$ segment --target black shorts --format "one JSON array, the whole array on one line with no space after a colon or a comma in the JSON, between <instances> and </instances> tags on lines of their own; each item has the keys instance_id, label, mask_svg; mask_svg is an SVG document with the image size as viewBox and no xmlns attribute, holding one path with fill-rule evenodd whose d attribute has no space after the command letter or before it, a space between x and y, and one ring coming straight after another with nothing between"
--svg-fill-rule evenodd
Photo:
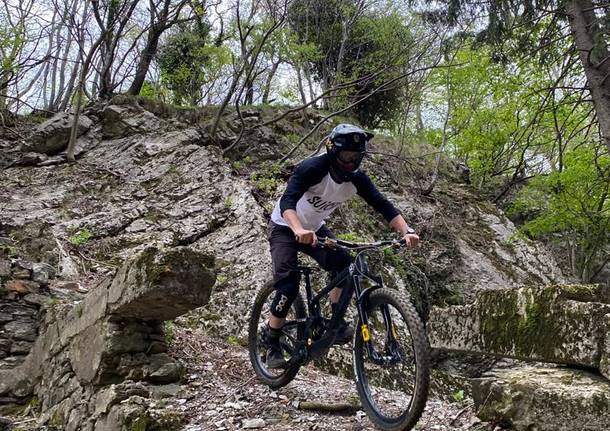
<instances>
[{"instance_id":1,"label":"black shorts","mask_svg":"<svg viewBox=\"0 0 610 431\"><path fill-rule=\"evenodd\" d=\"M298 265L298 251L302 252L310 256L326 271L338 272L350 265L351 259L348 253L344 250L334 250L302 244L297 242L293 231L287 226L278 225L270 221L267 234L270 245L273 268L273 274L275 283L289 276L292 272L296 270ZM325 237L336 238L330 229L324 225L315 233L319 237Z\"/></svg>"}]
</instances>

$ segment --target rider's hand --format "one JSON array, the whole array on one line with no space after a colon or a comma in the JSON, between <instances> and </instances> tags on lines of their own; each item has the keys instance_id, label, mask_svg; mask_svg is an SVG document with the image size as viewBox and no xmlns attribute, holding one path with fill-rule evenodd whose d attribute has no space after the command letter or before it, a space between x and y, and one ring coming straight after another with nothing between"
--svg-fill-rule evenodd
<instances>
[{"instance_id":1,"label":"rider's hand","mask_svg":"<svg viewBox=\"0 0 610 431\"><path fill-rule=\"evenodd\" d=\"M409 248L414 248L418 246L419 242L419 237L417 234L413 233L406 233L403 238L405 241L405 246Z\"/></svg>"},{"instance_id":2,"label":"rider's hand","mask_svg":"<svg viewBox=\"0 0 610 431\"><path fill-rule=\"evenodd\" d=\"M302 229L301 229L294 231L295 235L295 238L299 243L313 245L311 246L316 246L318 241L317 237L314 231Z\"/></svg>"}]
</instances>

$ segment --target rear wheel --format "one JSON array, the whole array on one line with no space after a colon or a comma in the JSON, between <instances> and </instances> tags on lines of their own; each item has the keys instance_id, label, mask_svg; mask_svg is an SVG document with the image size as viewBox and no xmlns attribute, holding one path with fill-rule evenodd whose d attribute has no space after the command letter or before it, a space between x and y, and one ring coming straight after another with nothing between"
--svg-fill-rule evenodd
<instances>
[{"instance_id":1,"label":"rear wheel","mask_svg":"<svg viewBox=\"0 0 610 431\"><path fill-rule=\"evenodd\" d=\"M366 309L369 323L368 327L369 341L365 342L360 321L359 330L355 337L353 361L357 388L364 409L373 423L382 430L409 430L413 428L422 414L427 399L429 380L429 346L424 327L414 307L402 293L391 289L383 288L372 293L368 299Z\"/></svg>"},{"instance_id":2,"label":"rear wheel","mask_svg":"<svg viewBox=\"0 0 610 431\"><path fill-rule=\"evenodd\" d=\"M271 283L262 288L257 295L252 309L249 321L248 343L250 359L255 372L260 380L272 388L278 388L286 385L294 379L300 367L298 364L285 369L271 369L266 366L267 347L266 342L266 330L271 308L271 304L275 296L275 291ZM286 319L286 323L283 330L283 334L280 339L286 361L289 361L296 348L293 340L302 338L296 320L306 317L305 306L300 293L293 303Z\"/></svg>"}]
</instances>

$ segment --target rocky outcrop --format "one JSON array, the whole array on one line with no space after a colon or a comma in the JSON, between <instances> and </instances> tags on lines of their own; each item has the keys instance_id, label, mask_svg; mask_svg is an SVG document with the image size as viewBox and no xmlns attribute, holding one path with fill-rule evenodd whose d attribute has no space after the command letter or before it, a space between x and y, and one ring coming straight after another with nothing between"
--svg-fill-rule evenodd
<instances>
[{"instance_id":1,"label":"rocky outcrop","mask_svg":"<svg viewBox=\"0 0 610 431\"><path fill-rule=\"evenodd\" d=\"M480 292L472 305L433 308L428 326L430 342L433 347L444 350L481 353L520 359L577 365L599 369L606 377L610 378L609 360L610 350L607 334L610 329L610 288L599 285L584 286L573 285L497 290Z\"/></svg>"},{"instance_id":2,"label":"rocky outcrop","mask_svg":"<svg viewBox=\"0 0 610 431\"><path fill-rule=\"evenodd\" d=\"M186 110L170 114L141 100L136 103L114 99L108 106L87 108L86 113L90 118L100 118L76 147L83 149L75 166L14 167L0 178L10 192L0 194L7 203L0 220L7 230L16 234L34 224L45 224L46 243L56 246L49 254L61 257L61 276L74 279L92 266L90 258L112 264L139 252L148 244L167 246L185 245L213 254L218 258L220 284L217 293L205 311L202 322L224 336L243 332L251 297L270 275L270 259L265 233L269 210L283 189L286 174L270 164L257 164L251 176L246 165L255 160L272 158L293 145L287 141L302 133L301 118L287 118L270 126L247 129L243 141L232 150L246 158L231 164L204 131L212 116ZM492 206L474 198L472 192L462 185L449 184L447 210L451 217L439 216L439 205L405 192L406 187L392 187L392 173L378 172L379 166L371 163L367 167L372 175L379 177L378 185L424 235L420 266L437 289L445 289L442 295L453 294L460 301L469 301L476 290L535 283L560 282L564 280L552 258L540 247L512 237L515 227ZM360 203L340 213L331 221L338 232L356 232L370 237L387 235L388 229L378 216L363 211L366 205ZM235 137L242 126L237 114L228 112L222 119L220 132ZM241 112L250 128L278 113L249 110ZM91 234L74 254L70 238L85 230ZM460 219L455 229L448 221L452 217ZM397 275L406 277L417 272L406 271ZM419 280L405 280L408 285Z\"/></svg>"},{"instance_id":3,"label":"rocky outcrop","mask_svg":"<svg viewBox=\"0 0 610 431\"><path fill-rule=\"evenodd\" d=\"M145 104L113 103L84 112L91 118L99 119L77 143L79 161L74 165L40 163L35 167L14 166L0 172L0 198L4 204L0 216L0 235L14 237L20 250L54 266L61 277L81 282L89 277L113 276L123 261L141 253L151 244L159 248L187 247L192 252L216 256L217 284L209 303L179 319L187 324L200 326L221 337L244 335L250 305L257 289L270 277L270 258L265 232L269 209L282 190L286 174L269 163L247 166L255 160L275 158L304 130L293 121L281 121L269 127L249 129L231 154L249 155L236 163L224 158L220 148L233 142L242 125L232 112L223 117L216 143L208 137L203 113L181 111L174 118ZM161 325L144 323L143 319L169 317L173 306L180 314L190 308L190 302L203 303L206 296L163 289L164 284L142 284L150 272L143 268L148 260L142 257L141 266L121 268L114 281L97 286L74 309L56 305L43 328L61 322L85 322L74 315L115 311L120 318L108 316L89 322L54 345L56 374L45 374L42 380L62 388L70 381L70 394L92 400L88 387L121 382L120 397L148 396L137 386L172 380L179 372L166 361ZM474 197L466 185L458 184L439 184L438 201L424 200L393 183L393 173L378 170L389 165L368 163L371 174L379 177L378 185L422 233L423 246L414 260L433 283L455 293L458 303L468 301L480 290L564 281L560 270L544 248L514 237L515 227L492 205ZM334 219L337 231L379 236L387 233L387 226L362 209L367 206L356 200ZM42 403L48 411L67 411L75 403L60 389ZM99 410L99 424L119 415L120 403L112 400ZM246 126L251 127L269 119L269 112L244 112ZM413 280L408 279L410 272L394 270L390 276L400 279L393 288L406 288ZM132 285L129 295L111 296L113 286ZM197 282L178 277L167 284ZM98 411L90 406L74 415ZM20 394L29 393L27 379ZM396 254L390 267L403 258ZM149 286L141 293L137 286ZM84 394L72 390L79 386ZM68 355L68 346L76 348Z\"/></svg>"},{"instance_id":4,"label":"rocky outcrop","mask_svg":"<svg viewBox=\"0 0 610 431\"><path fill-rule=\"evenodd\" d=\"M63 150L67 147L70 135L70 131L74 120L74 115L66 113L58 113L35 128L31 139L31 143L25 146L28 151L49 154L54 154ZM84 115L80 115L77 124L77 137L82 135L92 127L93 121Z\"/></svg>"},{"instance_id":5,"label":"rocky outcrop","mask_svg":"<svg viewBox=\"0 0 610 431\"><path fill-rule=\"evenodd\" d=\"M138 133L145 133L166 127L166 122L150 112L143 109L136 105L110 105L102 110L102 132L104 138L119 138Z\"/></svg>"},{"instance_id":6,"label":"rocky outcrop","mask_svg":"<svg viewBox=\"0 0 610 431\"><path fill-rule=\"evenodd\" d=\"M146 403L133 403L132 397L148 397L152 390L150 385L175 383L181 378L182 370L181 365L168 356L162 321L174 318L193 308L204 305L209 300L211 289L215 282L214 259L208 255L182 247L165 250L150 248L126 263L114 278L102 282L78 303L51 300L45 308L39 336L22 364L9 370L0 370L0 404L23 402L32 396L38 397L42 413L42 421L69 430L92 429L120 429L125 423L135 420L134 411L144 415Z\"/></svg>"},{"instance_id":7,"label":"rocky outcrop","mask_svg":"<svg viewBox=\"0 0 610 431\"><path fill-rule=\"evenodd\" d=\"M610 383L606 380L585 371L562 368L538 367L529 366L524 368L496 370L482 378L473 380L472 392L478 414L481 419L510 426L517 431L597 431L610 429Z\"/></svg>"}]
</instances>

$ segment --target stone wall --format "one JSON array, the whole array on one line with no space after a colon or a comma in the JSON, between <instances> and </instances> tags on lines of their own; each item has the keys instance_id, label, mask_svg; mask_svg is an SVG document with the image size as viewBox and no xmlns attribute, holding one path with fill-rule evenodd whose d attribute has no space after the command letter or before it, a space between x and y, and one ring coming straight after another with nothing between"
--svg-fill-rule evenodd
<instances>
[{"instance_id":1,"label":"stone wall","mask_svg":"<svg viewBox=\"0 0 610 431\"><path fill-rule=\"evenodd\" d=\"M49 299L48 282L54 275L54 268L44 263L33 263L22 259L10 258L7 252L9 244L5 244L0 253L0 369L10 369L22 363L24 359L30 351L38 334L39 326L39 309Z\"/></svg>"},{"instance_id":2,"label":"stone wall","mask_svg":"<svg viewBox=\"0 0 610 431\"><path fill-rule=\"evenodd\" d=\"M189 310L207 304L215 279L214 258L184 247L164 250L149 248L126 263L112 279L106 279L79 301L54 299L44 301L38 314L39 336L30 331L29 336L33 342L27 356L10 368L0 369L0 412L34 403L41 412L40 423L71 430L119 430L149 415L146 399L163 390L164 385L178 382L182 376L182 366L168 355L162 321L175 318ZM14 291L7 290L15 303L24 302Z\"/></svg>"}]
</instances>

